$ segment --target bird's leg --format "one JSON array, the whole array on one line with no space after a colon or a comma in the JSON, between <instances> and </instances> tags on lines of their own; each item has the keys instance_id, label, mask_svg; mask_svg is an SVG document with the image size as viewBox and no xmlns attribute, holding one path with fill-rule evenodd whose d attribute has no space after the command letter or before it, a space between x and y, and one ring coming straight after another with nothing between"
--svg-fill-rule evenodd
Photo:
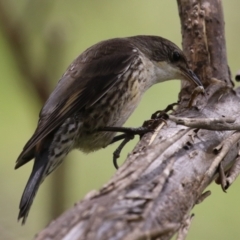
<instances>
[{"instance_id":1,"label":"bird's leg","mask_svg":"<svg viewBox=\"0 0 240 240\"><path fill-rule=\"evenodd\" d=\"M163 118L155 118L157 119L152 119L144 122L143 126L141 127L136 128L118 127L102 127L97 130L100 131L118 132L122 132L124 133L117 136L115 136L109 144L109 145L121 140L123 140L116 150L114 151L113 156L113 163L116 169L118 169L117 159L119 158L121 151L126 144L131 140L134 139L135 134L140 136L140 139L144 134L149 132L153 132L155 128L159 125L160 121L161 122L166 120Z\"/></svg>"},{"instance_id":2,"label":"bird's leg","mask_svg":"<svg viewBox=\"0 0 240 240\"><path fill-rule=\"evenodd\" d=\"M135 135L139 135L141 136L146 133L153 131L153 129L149 127L140 127L136 128L124 127L102 127L98 129L98 131L102 131L117 132L121 132L126 134ZM120 138L119 140L121 140Z\"/></svg>"},{"instance_id":3,"label":"bird's leg","mask_svg":"<svg viewBox=\"0 0 240 240\"><path fill-rule=\"evenodd\" d=\"M128 142L133 139L136 134L136 132L132 133L125 133L117 136L113 138L113 139L110 144L111 144L120 140L124 139L115 151L114 150L113 157L113 163L115 168L117 169L119 168L117 162L117 160L120 156L121 151ZM152 125L153 125L153 121L155 124L157 121L159 125L159 119L155 120L150 120ZM140 128L144 129L146 128L150 130L148 131L152 131L152 129L148 124L148 127L142 127ZM163 121L165 120L161 120L161 122ZM147 120L146 122L143 124L146 124ZM137 134L139 134L138 132Z\"/></svg>"},{"instance_id":4,"label":"bird's leg","mask_svg":"<svg viewBox=\"0 0 240 240\"><path fill-rule=\"evenodd\" d=\"M116 150L114 151L113 156L113 163L115 168L118 169L117 159L121 156L120 155L121 151L126 144L131 140L133 139L135 135L140 135L140 137L146 133L153 131L153 128L152 128L148 126L147 127L143 126L145 127L134 128L118 127L102 127L98 129L98 131L102 131L119 132L123 132L123 134L119 135L114 137L110 143L111 144L121 140L123 140Z\"/></svg>"},{"instance_id":5,"label":"bird's leg","mask_svg":"<svg viewBox=\"0 0 240 240\"><path fill-rule=\"evenodd\" d=\"M131 134L133 135L125 133L114 137L110 143L109 145L121 140L123 140L116 150L113 153L113 163L115 168L118 169L117 159L121 156L120 155L121 151L126 144L135 137L133 136L135 135Z\"/></svg>"},{"instance_id":6,"label":"bird's leg","mask_svg":"<svg viewBox=\"0 0 240 240\"><path fill-rule=\"evenodd\" d=\"M109 144L109 145L121 140L126 139L124 138L128 137L128 134L125 133L114 137L110 143Z\"/></svg>"},{"instance_id":7,"label":"bird's leg","mask_svg":"<svg viewBox=\"0 0 240 240\"><path fill-rule=\"evenodd\" d=\"M134 138L134 135L132 134L126 134L125 138L124 139L118 147L113 153L113 163L115 168L117 169L119 168L117 162L117 160L120 156L121 151L128 142Z\"/></svg>"},{"instance_id":8,"label":"bird's leg","mask_svg":"<svg viewBox=\"0 0 240 240\"><path fill-rule=\"evenodd\" d=\"M142 127L135 128L119 127L102 127L97 130L99 131L120 132L124 133L122 134L114 137L110 143L109 144L109 145L121 140L123 140L123 141L120 145L114 152L114 160L113 158L114 165L117 169L118 168L117 163L117 158L119 158L120 153L123 148L127 143L128 142L133 139L135 135L139 135L141 137L140 138L146 133L153 131L158 123L159 125L159 120L163 121L168 119L168 115L166 113L174 110L174 106L178 105L178 103L172 103L174 104L170 104L163 110L156 111L153 115L152 113L151 119L147 121L145 121Z\"/></svg>"}]
</instances>

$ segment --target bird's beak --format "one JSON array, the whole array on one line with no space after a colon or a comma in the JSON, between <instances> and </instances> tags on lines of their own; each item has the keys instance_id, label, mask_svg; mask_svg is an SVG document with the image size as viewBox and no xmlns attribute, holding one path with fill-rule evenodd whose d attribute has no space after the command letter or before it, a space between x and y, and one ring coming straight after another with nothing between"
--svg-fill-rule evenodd
<instances>
[{"instance_id":1,"label":"bird's beak","mask_svg":"<svg viewBox=\"0 0 240 240\"><path fill-rule=\"evenodd\" d=\"M192 70L188 69L184 70L186 69L182 70L182 74L184 77L186 79L193 82L198 86L204 87L203 86L200 80Z\"/></svg>"}]
</instances>

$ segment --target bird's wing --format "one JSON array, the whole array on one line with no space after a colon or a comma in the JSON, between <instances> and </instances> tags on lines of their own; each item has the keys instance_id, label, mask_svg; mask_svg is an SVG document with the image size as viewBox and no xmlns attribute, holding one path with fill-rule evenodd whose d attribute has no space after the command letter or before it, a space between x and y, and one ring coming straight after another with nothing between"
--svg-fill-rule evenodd
<instances>
[{"instance_id":1,"label":"bird's wing","mask_svg":"<svg viewBox=\"0 0 240 240\"><path fill-rule=\"evenodd\" d=\"M23 149L17 160L15 168L18 168L33 158L34 158L35 147L46 137L63 123L68 117L72 116L75 112L79 112L83 111L85 106L92 106L104 96L116 83L121 77L131 66L135 62L140 59L138 53L130 43L126 42L123 44L121 39L115 39L116 42L110 42L106 41L98 44L87 50L76 59L69 67L63 76L45 104L40 114L37 128L35 132Z\"/></svg>"}]
</instances>

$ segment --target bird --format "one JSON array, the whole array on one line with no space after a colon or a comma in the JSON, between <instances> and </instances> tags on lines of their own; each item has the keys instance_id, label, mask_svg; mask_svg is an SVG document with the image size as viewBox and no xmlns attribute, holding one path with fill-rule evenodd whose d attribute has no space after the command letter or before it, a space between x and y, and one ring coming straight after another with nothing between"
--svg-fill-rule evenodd
<instances>
[{"instance_id":1,"label":"bird","mask_svg":"<svg viewBox=\"0 0 240 240\"><path fill-rule=\"evenodd\" d=\"M33 168L20 201L18 220L22 220L23 225L26 221L29 211L40 185L48 175L58 167L69 152L74 149L87 153L101 149L118 140L116 133L124 129L123 125L138 105L144 93L154 84L173 79L187 80L197 86L203 87L201 82L194 72L190 68L186 57L181 49L169 40L158 36L139 35L131 37L117 38L102 41L88 48L73 61L59 80L55 88L40 111L38 124L35 131L30 139L25 145L16 162L15 169L19 168L34 158Z\"/></svg>"}]
</instances>

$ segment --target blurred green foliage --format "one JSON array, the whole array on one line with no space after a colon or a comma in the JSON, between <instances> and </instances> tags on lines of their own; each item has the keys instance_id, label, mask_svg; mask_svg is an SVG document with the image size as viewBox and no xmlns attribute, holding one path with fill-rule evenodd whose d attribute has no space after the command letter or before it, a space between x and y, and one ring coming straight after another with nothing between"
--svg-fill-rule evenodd
<instances>
[{"instance_id":1,"label":"blurred green foliage","mask_svg":"<svg viewBox=\"0 0 240 240\"><path fill-rule=\"evenodd\" d=\"M176 1L154 0L149 1L141 0L123 0L119 1L107 0L98 1L62 0L55 1L41 0L23 0L17 1L9 0L6 6L12 15L14 21L21 21L29 33L27 53L31 60L31 69L48 69L52 88L73 59L85 49L95 43L104 39L142 34L151 35L159 35L167 38L181 46L181 34ZM52 188L51 184L52 176L48 177L45 181L36 197L27 222L23 227L17 222L18 206L21 195L31 171L32 162L17 171L14 171L14 163L23 146L35 129L41 104L32 87L24 81L24 77L18 70L15 59L2 29L4 23L0 23L0 70L1 74L0 83L0 143L1 147L0 160L0 239L7 240L18 239L30 239L48 223L51 219L50 201ZM220 240L231 239L240 239L240 233L239 224L237 220L240 215L239 207L240 195L238 189L240 182L236 181L226 194L222 192L219 186L211 184L212 196L208 198L200 205L195 207L193 211L196 215L192 225L187 239L216 239ZM69 208L89 191L101 187L114 174L115 170L112 164L112 153L117 146L114 145L92 154L86 155L76 151L72 153L62 167L66 168L65 185L65 209ZM176 81L156 85L147 92L138 108L125 126L140 126L144 120L148 119L154 111L165 108L168 103L176 102L180 84ZM239 27L240 23L239 14L240 4L238 0L226 1L224 3L226 30L226 35L229 65L233 74L240 68L240 53L237 52L240 34ZM125 148L121 157L121 162L131 150L136 142L137 138ZM57 53L53 48L56 44L61 44ZM61 191L62 186L58 185L57 190ZM47 43L50 47L46 48Z\"/></svg>"}]
</instances>

